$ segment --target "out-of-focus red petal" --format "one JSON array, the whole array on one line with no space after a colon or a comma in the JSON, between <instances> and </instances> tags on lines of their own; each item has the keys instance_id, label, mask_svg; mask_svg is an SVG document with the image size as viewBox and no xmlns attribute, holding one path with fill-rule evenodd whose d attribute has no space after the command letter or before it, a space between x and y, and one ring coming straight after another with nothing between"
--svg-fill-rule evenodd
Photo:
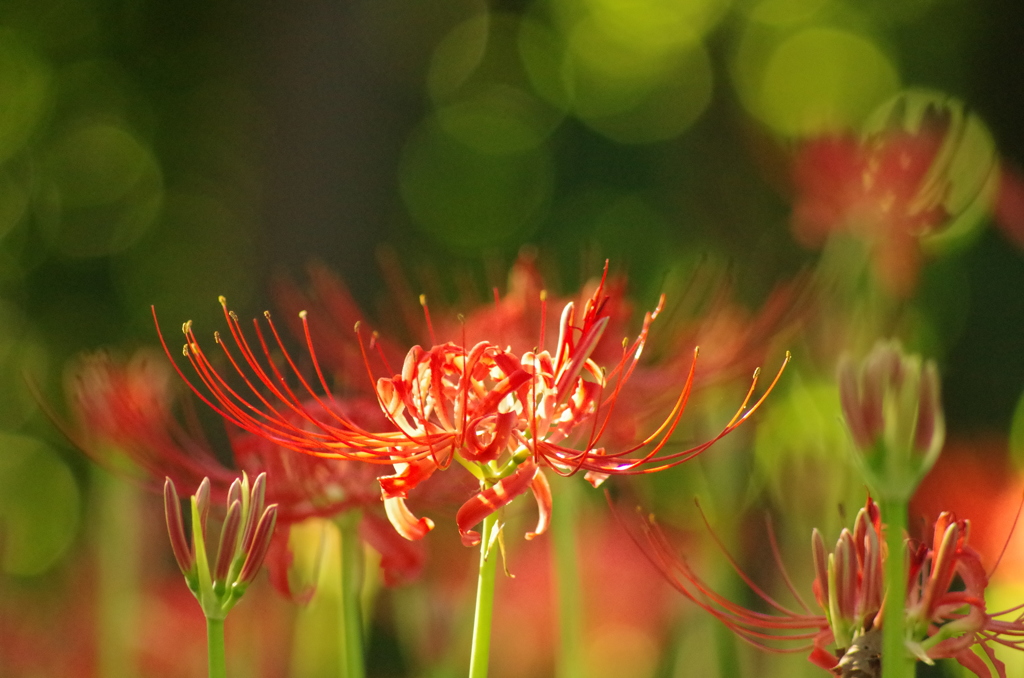
<instances>
[{"instance_id":1,"label":"out-of-focus red petal","mask_svg":"<svg viewBox=\"0 0 1024 678\"><path fill-rule=\"evenodd\" d=\"M382 556L380 565L386 586L395 586L407 583L418 578L422 571L425 559L425 550L421 542L416 542L404 539L396 532L389 522L373 514L364 513L359 526L359 533L362 539Z\"/></svg>"},{"instance_id":2,"label":"out-of-focus red petal","mask_svg":"<svg viewBox=\"0 0 1024 678\"><path fill-rule=\"evenodd\" d=\"M955 659L963 666L980 678L991 678L991 673L988 667L982 659L969 647L962 650L954 655ZM1005 669L1000 662L996 664L1000 678L1006 678ZM996 661L993 655L992 660Z\"/></svg>"},{"instance_id":3,"label":"out-of-focus red petal","mask_svg":"<svg viewBox=\"0 0 1024 678\"><path fill-rule=\"evenodd\" d=\"M832 640L830 631L826 637L820 643L821 635L815 638L813 649L807 659L815 665L830 671L837 666L838 661L834 654L824 649L824 645L830 644Z\"/></svg>"},{"instance_id":4,"label":"out-of-focus red petal","mask_svg":"<svg viewBox=\"0 0 1024 678\"><path fill-rule=\"evenodd\" d=\"M291 525L283 525L273 534L265 560L265 563L270 581L274 588L285 597L302 605L308 604L315 593L317 576L313 576L309 584L296 591L292 587L292 582L289 573L293 565L295 558L290 546Z\"/></svg>"}]
</instances>

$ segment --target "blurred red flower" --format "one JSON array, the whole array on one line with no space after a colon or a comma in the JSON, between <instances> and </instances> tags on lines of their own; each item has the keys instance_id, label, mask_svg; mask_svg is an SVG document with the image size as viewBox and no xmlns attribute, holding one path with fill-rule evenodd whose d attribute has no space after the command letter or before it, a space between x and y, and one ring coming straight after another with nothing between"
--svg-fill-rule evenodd
<instances>
[{"instance_id":1,"label":"blurred red flower","mask_svg":"<svg viewBox=\"0 0 1024 678\"><path fill-rule=\"evenodd\" d=\"M796 193L792 219L794 233L801 244L818 249L833 233L846 233L864 242L871 254L877 275L892 292L904 296L913 289L921 261L920 238L942 229L951 218L944 204L950 187L950 178L944 174L942 163L949 161L941 153L953 130L950 110L929 105L919 126L913 130L904 129L900 120L901 110L897 107L890 122L880 131L860 137L851 133L833 133L809 140L798 149L792 171Z\"/></svg>"},{"instance_id":2,"label":"blurred red flower","mask_svg":"<svg viewBox=\"0 0 1024 678\"><path fill-rule=\"evenodd\" d=\"M728 626L738 636L758 648L775 652L809 652L809 660L825 669L847 675L856 667L866 675L876 675L881 657L881 630L884 583L883 523L877 507L870 498L858 514L852 531L844 529L831 553L816 529L812 538L815 573L813 592L821 613L816 613L805 603L779 562L782 577L798 605L797 609L781 604L753 581L729 558L735 570L770 611L764 612L748 609L714 592L676 551L653 520L640 520L636 539L654 564L678 591ZM990 678L990 669L973 648L980 647L1002 678L1006 678L1004 666L995 658L991 643L1023 650L1024 621L1017 608L989 614L984 599L989 577L977 552L969 545L970 522L943 511L932 525L930 544L909 539L908 586L905 604L908 631L907 648L923 661L952 657L980 678ZM775 557L779 559L774 537L770 535Z\"/></svg>"}]
</instances>

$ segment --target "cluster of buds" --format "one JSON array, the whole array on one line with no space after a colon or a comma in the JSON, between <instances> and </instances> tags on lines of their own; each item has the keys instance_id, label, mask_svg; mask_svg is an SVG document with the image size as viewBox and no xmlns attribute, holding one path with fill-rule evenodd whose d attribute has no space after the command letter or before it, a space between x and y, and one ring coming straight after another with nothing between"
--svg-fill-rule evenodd
<instances>
[{"instance_id":1,"label":"cluster of buds","mask_svg":"<svg viewBox=\"0 0 1024 678\"><path fill-rule=\"evenodd\" d=\"M269 548L277 517L277 504L265 506L266 476L261 473L251 485L245 473L230 486L227 499L227 512L222 526L216 557L211 568L205 537L210 501L210 482L205 478L190 499L191 543L186 534L180 501L173 481L168 477L164 487L165 514L173 553L190 589L196 597L207 619L222 619L240 598L258 573Z\"/></svg>"},{"instance_id":2,"label":"cluster of buds","mask_svg":"<svg viewBox=\"0 0 1024 678\"><path fill-rule=\"evenodd\" d=\"M897 342L878 342L859 367L846 355L837 369L842 410L856 450L855 458L868 483L881 499L907 501L923 477L931 468L938 456L944 442L945 428L940 396L939 378L935 362L904 354Z\"/></svg>"},{"instance_id":3,"label":"cluster of buds","mask_svg":"<svg viewBox=\"0 0 1024 678\"><path fill-rule=\"evenodd\" d=\"M855 519L853 531L843 529L832 554L827 552L824 540L819 531L814 529L812 535L812 549L815 569L814 596L825 614L831 633L831 641L839 650L838 666L843 669L865 664L877 664L880 641L879 628L881 620L880 613L884 594L883 577L883 549L880 541L881 529L880 514L876 505L869 499L866 506L859 511ZM838 665L835 656L816 643L810 660L826 668ZM867 676L877 673L865 671Z\"/></svg>"},{"instance_id":4,"label":"cluster of buds","mask_svg":"<svg viewBox=\"0 0 1024 678\"><path fill-rule=\"evenodd\" d=\"M904 646L917 660L930 664L941 658L953 658L980 677L990 675L984 662L972 649L977 644L992 661L1000 676L1005 674L986 641L991 640L1012 647L1019 647L1016 640L1022 629L1021 619L1001 620L987 613L985 599L988 576L976 551L969 546L970 521L957 519L951 512L942 512L934 523L932 543L911 544L907 559L907 593L904 612L906 622ZM834 551L827 554L821 534L814 530L813 550L816 575L813 592L825 613L831 638L818 636L810 659L825 668L835 668L842 676L877 675L881 659L881 636L883 597L883 567L886 557L881 543L883 527L878 507L870 499L856 518L853 531L843 530ZM820 645L819 640L829 640L837 648L835 656Z\"/></svg>"},{"instance_id":5,"label":"cluster of buds","mask_svg":"<svg viewBox=\"0 0 1024 678\"><path fill-rule=\"evenodd\" d=\"M830 553L817 529L811 536L815 572L813 591L821 613L816 614L803 600L780 562L781 575L797 602L798 610L785 605L770 596L730 560L740 576L773 612L750 610L721 596L696 574L686 561L679 558L663 532L650 519L641 523L642 535L635 539L676 589L729 627L736 634L756 647L773 652L807 652L811 662L843 678L878 676L882 662L881 639L884 606L898 604L886 597L884 529L878 506L869 498L857 516L852 530L844 529ZM1004 666L994 655L992 643L1019 650L1024 642L1024 621L1017 607L993 613L986 609L985 592L989 579L977 552L968 544L971 523L945 511L935 520L931 544L908 541L909 552L905 571L907 590L902 606L906 622L904 646L917 660L930 664L936 659L953 658L979 678L991 678L992 672L975 649L981 649L1000 678L1007 678ZM776 560L779 553L771 536Z\"/></svg>"}]
</instances>

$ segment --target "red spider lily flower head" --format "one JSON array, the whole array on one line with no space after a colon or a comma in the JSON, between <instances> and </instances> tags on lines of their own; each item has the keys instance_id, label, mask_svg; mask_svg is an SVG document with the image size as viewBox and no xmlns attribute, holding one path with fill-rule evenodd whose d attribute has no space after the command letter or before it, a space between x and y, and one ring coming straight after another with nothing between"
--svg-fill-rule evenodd
<instances>
[{"instance_id":1,"label":"red spider lily flower head","mask_svg":"<svg viewBox=\"0 0 1024 678\"><path fill-rule=\"evenodd\" d=\"M831 133L808 141L798 150L792 170L796 194L792 220L796 238L807 246L817 248L833 233L846 233L862 241L870 251L877 275L890 291L902 296L913 291L922 257L922 240L951 230L961 216L967 215L972 224L979 221L973 210L980 204L984 209L994 193L999 168L991 141L981 122L964 111L961 103L925 92L907 92L882 107L870 129L863 134ZM969 170L964 165L966 156L974 154Z\"/></svg>"},{"instance_id":2,"label":"red spider lily flower head","mask_svg":"<svg viewBox=\"0 0 1024 678\"><path fill-rule=\"evenodd\" d=\"M257 349L245 336L235 314L222 302L235 349L216 336L225 356L249 395L244 396L214 369L187 322L184 352L204 388L188 382L200 397L231 423L284 447L315 456L391 465L396 473L379 478L387 515L398 532L409 539L421 539L434 525L429 518L418 518L405 506L409 492L436 471L448 468L453 461L467 468L480 482L480 490L457 512L456 521L465 544L477 544L479 536L472 527L529 489L538 501L541 518L531 537L546 530L551 497L542 467L567 476L582 471L595 486L609 475L647 473L688 461L741 424L763 402L764 396L750 405L757 377L736 414L716 437L686 450L663 452L680 419L692 386L695 361L669 414L660 427L640 443L612 453L597 445L615 412L616 401L638 362L658 309L646 315L640 335L624 345L619 361L609 368L599 368L592 355L609 323L605 277L581 307L569 302L562 311L555 351L537 350L518 354L486 340L471 346L446 341L426 349L416 345L407 353L401 371L375 381L375 391L390 426L371 431L341 413L308 407L307 402L325 403L332 397L307 331L307 344L315 380L304 377L266 313L273 344L256 321ZM286 385L285 372L291 372L301 385L302 397ZM368 347L359 340L370 376L373 338ZM284 368L271 355L279 351ZM386 355L379 356L387 369Z\"/></svg>"},{"instance_id":3,"label":"red spider lily flower head","mask_svg":"<svg viewBox=\"0 0 1024 678\"><path fill-rule=\"evenodd\" d=\"M180 395L165 357L151 350L141 349L126 361L103 352L83 356L72 363L66 372L65 389L76 424L74 428L64 425L56 415L50 415L69 439L95 462L112 470L129 474L156 490L165 475L184 485L197 486L204 477L209 477L219 493L223 494L237 475L222 464L200 435L177 422L174 412Z\"/></svg>"},{"instance_id":4,"label":"red spider lily flower head","mask_svg":"<svg viewBox=\"0 0 1024 678\"><path fill-rule=\"evenodd\" d=\"M904 354L897 341L877 342L858 367L849 356L842 357L838 369L838 377L841 407L856 450L855 459L861 468L868 483L881 497L909 500L920 481L936 462L945 438L944 416L942 412L938 372L934 361L923 361L920 356Z\"/></svg>"},{"instance_id":5,"label":"red spider lily flower head","mask_svg":"<svg viewBox=\"0 0 1024 678\"><path fill-rule=\"evenodd\" d=\"M808 652L810 661L838 676L880 676L882 611L885 601L883 523L877 506L870 498L857 515L852 531L844 529L831 553L817 529L812 533L812 552L815 575L812 590L820 612L810 609L784 570L770 525L767 533L784 582L796 601L797 608L783 605L761 588L730 559L731 566L771 611L761 612L745 608L716 593L673 548L653 519L643 520L636 541L675 588L756 648L774 652ZM989 578L976 551L969 546L970 523L944 511L934 523L931 545L908 540L907 598L904 602L907 622L906 649L919 660L930 664L936 659L953 658L980 678L991 678L990 668L973 649L982 648L1000 678L1007 678L1003 665L994 655L992 643L1024 650L1024 617L1017 608L991 614L987 609L984 597Z\"/></svg>"}]
</instances>

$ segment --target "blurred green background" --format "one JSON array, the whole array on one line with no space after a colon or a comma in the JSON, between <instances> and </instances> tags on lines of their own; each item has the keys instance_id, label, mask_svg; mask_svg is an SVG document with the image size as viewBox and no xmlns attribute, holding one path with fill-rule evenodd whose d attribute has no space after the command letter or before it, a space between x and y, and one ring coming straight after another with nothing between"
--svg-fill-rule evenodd
<instances>
[{"instance_id":1,"label":"blurred green background","mask_svg":"<svg viewBox=\"0 0 1024 678\"><path fill-rule=\"evenodd\" d=\"M320 260L344 279L362 305L385 319L394 307L385 295L379 255L395 256L415 292L441 279L441 292L455 299L466 286L486 300L524 245L536 247L552 287L571 292L607 258L627 274L639 307L650 307L667 280L707 260L730 271L740 301L755 308L778 283L817 267L822 253L798 245L789 227L794 191L788 168L794 148L819 134L860 127L877 107L906 87L931 89L959 99L988 129L1005 167L1024 161L1022 7L1012 0L557 0L487 2L480 0L305 0L289 2L110 0L0 0L0 570L3 630L28 608L69 616L54 591L68 590L93 517L91 470L37 406L26 379L61 413L64 365L82 351L104 347L125 352L156 342L149 305L155 305L165 330L191 318L204 336L217 327L221 293L244 318L272 306L270 288L276 275L303 281L306 264ZM917 343L940 359L950 436L1006 435L1024 384L1024 263L1020 232L986 217L956 246L929 260L906 308L929 329ZM785 426L809 411L797 393L783 396L757 439L792 440Z\"/></svg>"}]
</instances>

